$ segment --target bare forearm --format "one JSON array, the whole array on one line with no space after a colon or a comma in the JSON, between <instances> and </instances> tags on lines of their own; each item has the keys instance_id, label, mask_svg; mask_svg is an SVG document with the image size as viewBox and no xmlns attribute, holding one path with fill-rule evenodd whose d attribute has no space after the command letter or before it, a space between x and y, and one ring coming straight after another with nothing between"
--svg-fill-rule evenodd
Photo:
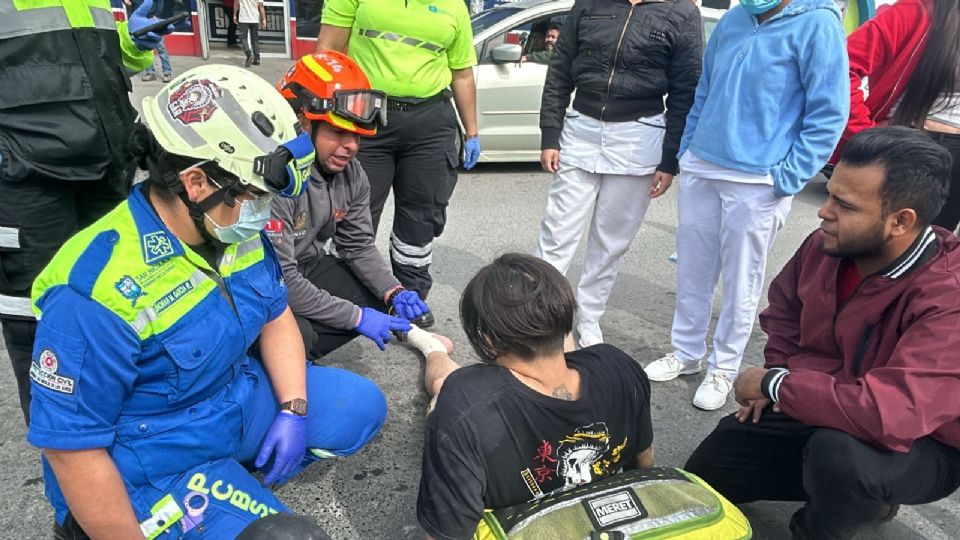
<instances>
[{"instance_id":1,"label":"bare forearm","mask_svg":"<svg viewBox=\"0 0 960 540\"><path fill-rule=\"evenodd\" d=\"M648 448L637 454L635 461L635 467L641 469L648 469L654 467L654 450L653 446L648 447Z\"/></svg>"},{"instance_id":2,"label":"bare forearm","mask_svg":"<svg viewBox=\"0 0 960 540\"><path fill-rule=\"evenodd\" d=\"M137 519L121 478L113 461L104 449L66 451L46 449L44 453L53 470L71 513L88 536L94 540L126 540L143 538Z\"/></svg>"},{"instance_id":3,"label":"bare forearm","mask_svg":"<svg viewBox=\"0 0 960 540\"><path fill-rule=\"evenodd\" d=\"M297 398L306 399L306 362L302 339L292 312L288 307L281 315L263 327L260 340L264 368L270 378L277 399L281 403Z\"/></svg>"},{"instance_id":4,"label":"bare forearm","mask_svg":"<svg viewBox=\"0 0 960 540\"><path fill-rule=\"evenodd\" d=\"M468 137L477 134L476 103L476 87L472 67L459 70L452 70L453 76L451 86L453 95L461 121Z\"/></svg>"},{"instance_id":5,"label":"bare forearm","mask_svg":"<svg viewBox=\"0 0 960 540\"><path fill-rule=\"evenodd\" d=\"M345 52L348 44L351 29L346 27L341 27L324 24L321 24L321 28L319 34L315 51L331 50L336 51Z\"/></svg>"}]
</instances>

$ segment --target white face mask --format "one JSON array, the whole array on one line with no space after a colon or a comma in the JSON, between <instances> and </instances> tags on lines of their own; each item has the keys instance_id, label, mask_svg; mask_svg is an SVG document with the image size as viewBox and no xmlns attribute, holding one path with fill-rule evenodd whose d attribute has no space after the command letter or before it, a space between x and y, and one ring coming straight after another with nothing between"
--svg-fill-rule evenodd
<instances>
[{"instance_id":1,"label":"white face mask","mask_svg":"<svg viewBox=\"0 0 960 540\"><path fill-rule=\"evenodd\" d=\"M228 226L220 226L207 213L203 214L215 226L214 231L215 236L222 242L229 244L240 243L253 237L261 231L270 219L273 194L268 194L254 199L241 201L240 206L240 212L237 222Z\"/></svg>"},{"instance_id":2,"label":"white face mask","mask_svg":"<svg viewBox=\"0 0 960 540\"><path fill-rule=\"evenodd\" d=\"M265 227L271 216L271 203L274 197L271 192L249 200L240 201L240 211L238 219L234 224L227 226L221 226L206 213L204 215L214 226L214 233L218 240L227 244L239 243L254 237ZM223 189L216 181L208 177L209 181L219 189Z\"/></svg>"}]
</instances>

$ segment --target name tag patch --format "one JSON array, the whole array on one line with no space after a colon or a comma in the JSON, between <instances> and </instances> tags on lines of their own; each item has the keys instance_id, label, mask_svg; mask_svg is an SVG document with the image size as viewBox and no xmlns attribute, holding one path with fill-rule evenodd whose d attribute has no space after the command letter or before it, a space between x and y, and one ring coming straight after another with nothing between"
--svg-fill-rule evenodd
<instances>
[{"instance_id":1,"label":"name tag patch","mask_svg":"<svg viewBox=\"0 0 960 540\"><path fill-rule=\"evenodd\" d=\"M596 530L601 530L620 525L645 518L648 514L633 490L626 489L581 501Z\"/></svg>"},{"instance_id":2,"label":"name tag patch","mask_svg":"<svg viewBox=\"0 0 960 540\"><path fill-rule=\"evenodd\" d=\"M165 294L155 303L153 307L157 314L161 313L170 307L186 295L186 294L194 289L193 283L189 280L187 280L179 284L172 290Z\"/></svg>"},{"instance_id":3,"label":"name tag patch","mask_svg":"<svg viewBox=\"0 0 960 540\"><path fill-rule=\"evenodd\" d=\"M38 384L51 390L66 394L73 394L75 390L75 379L57 374L59 363L55 353L50 349L43 349L38 357L31 365L29 374L31 379Z\"/></svg>"}]
</instances>

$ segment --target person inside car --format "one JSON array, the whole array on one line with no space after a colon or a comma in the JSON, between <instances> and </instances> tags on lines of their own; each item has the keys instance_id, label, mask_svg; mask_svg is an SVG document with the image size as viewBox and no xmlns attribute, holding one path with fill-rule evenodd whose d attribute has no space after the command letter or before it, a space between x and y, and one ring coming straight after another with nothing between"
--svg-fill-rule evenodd
<instances>
[{"instance_id":1,"label":"person inside car","mask_svg":"<svg viewBox=\"0 0 960 540\"><path fill-rule=\"evenodd\" d=\"M521 61L527 61L545 64L549 64L555 50L556 43L560 35L562 25L558 23L554 23L549 26L543 37L543 47L538 49L531 47L531 51L522 57Z\"/></svg>"}]
</instances>

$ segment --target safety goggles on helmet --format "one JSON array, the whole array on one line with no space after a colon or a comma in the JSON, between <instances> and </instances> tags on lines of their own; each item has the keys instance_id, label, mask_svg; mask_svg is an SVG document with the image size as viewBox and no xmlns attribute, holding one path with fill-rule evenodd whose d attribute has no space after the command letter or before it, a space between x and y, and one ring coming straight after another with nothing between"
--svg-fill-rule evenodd
<instances>
[{"instance_id":1,"label":"safety goggles on helmet","mask_svg":"<svg viewBox=\"0 0 960 540\"><path fill-rule=\"evenodd\" d=\"M386 108L386 95L383 91L369 89L335 90L332 98L322 98L301 87L298 93L303 108L307 113L319 115L331 112L346 119L356 122L366 128L375 127L375 122L382 126L387 125Z\"/></svg>"}]
</instances>

